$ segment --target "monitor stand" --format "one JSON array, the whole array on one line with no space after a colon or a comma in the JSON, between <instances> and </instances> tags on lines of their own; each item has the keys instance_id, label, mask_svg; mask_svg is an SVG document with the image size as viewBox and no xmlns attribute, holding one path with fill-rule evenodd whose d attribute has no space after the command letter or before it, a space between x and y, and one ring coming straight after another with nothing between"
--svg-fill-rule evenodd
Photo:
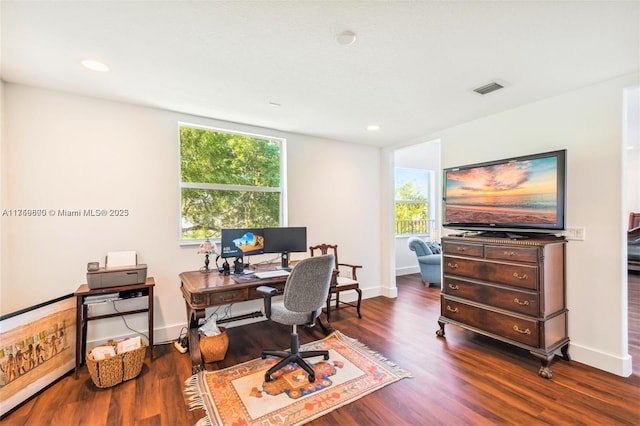
<instances>
[{"instance_id":1,"label":"monitor stand","mask_svg":"<svg viewBox=\"0 0 640 426\"><path fill-rule=\"evenodd\" d=\"M288 264L289 262L289 256L288 252L285 252L281 253L281 266L280 266L275 269L282 270L291 270L291 269Z\"/></svg>"}]
</instances>

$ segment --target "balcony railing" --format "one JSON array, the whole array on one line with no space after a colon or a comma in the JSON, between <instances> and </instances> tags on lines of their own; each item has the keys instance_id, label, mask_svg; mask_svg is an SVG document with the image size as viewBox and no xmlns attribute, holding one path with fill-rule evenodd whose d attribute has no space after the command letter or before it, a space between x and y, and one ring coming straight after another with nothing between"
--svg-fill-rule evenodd
<instances>
[{"instance_id":1,"label":"balcony railing","mask_svg":"<svg viewBox=\"0 0 640 426\"><path fill-rule=\"evenodd\" d=\"M435 220L397 220L395 223L395 235L401 235L414 234L429 235L434 234L435 227L436 225Z\"/></svg>"}]
</instances>

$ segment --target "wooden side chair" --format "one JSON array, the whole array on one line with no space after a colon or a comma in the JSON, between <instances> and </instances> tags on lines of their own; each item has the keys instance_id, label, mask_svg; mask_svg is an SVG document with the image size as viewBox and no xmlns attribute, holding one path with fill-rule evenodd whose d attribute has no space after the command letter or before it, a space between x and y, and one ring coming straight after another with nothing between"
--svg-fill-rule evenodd
<instances>
[{"instance_id":1,"label":"wooden side chair","mask_svg":"<svg viewBox=\"0 0 640 426\"><path fill-rule=\"evenodd\" d=\"M335 259L334 274L333 273L326 309L327 321L330 317L331 302L335 300L335 310L345 306L356 307L358 318L363 318L360 311L362 296L362 291L360 290L357 275L357 270L363 266L341 263L338 261L338 245L322 244L309 247L311 257L317 254L320 255L333 254ZM357 303L343 302L340 301L340 293L344 291L349 291L352 290L357 291ZM340 274L341 269L345 270L350 276Z\"/></svg>"}]
</instances>

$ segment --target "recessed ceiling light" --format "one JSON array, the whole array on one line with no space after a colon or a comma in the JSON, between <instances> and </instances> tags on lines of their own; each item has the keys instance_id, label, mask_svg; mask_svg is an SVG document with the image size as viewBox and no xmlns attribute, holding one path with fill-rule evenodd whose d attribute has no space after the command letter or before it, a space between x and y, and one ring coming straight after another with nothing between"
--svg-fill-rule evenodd
<instances>
[{"instance_id":1,"label":"recessed ceiling light","mask_svg":"<svg viewBox=\"0 0 640 426\"><path fill-rule=\"evenodd\" d=\"M380 126L376 124L371 124L373 125L368 125L367 128L368 131L376 131L380 130Z\"/></svg>"},{"instance_id":2,"label":"recessed ceiling light","mask_svg":"<svg viewBox=\"0 0 640 426\"><path fill-rule=\"evenodd\" d=\"M81 64L86 68L93 71L100 72L106 72L110 71L110 68L104 63L96 60L86 59L81 61Z\"/></svg>"},{"instance_id":3,"label":"recessed ceiling light","mask_svg":"<svg viewBox=\"0 0 640 426\"><path fill-rule=\"evenodd\" d=\"M336 42L342 45L349 45L355 43L357 37L355 33L351 31L347 30L336 35Z\"/></svg>"}]
</instances>

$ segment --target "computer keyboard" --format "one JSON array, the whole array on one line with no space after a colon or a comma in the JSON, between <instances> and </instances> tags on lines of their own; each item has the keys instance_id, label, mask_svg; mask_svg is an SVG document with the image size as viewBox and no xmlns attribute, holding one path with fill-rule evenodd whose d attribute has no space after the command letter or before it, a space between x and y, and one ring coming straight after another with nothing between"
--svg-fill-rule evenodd
<instances>
[{"instance_id":1,"label":"computer keyboard","mask_svg":"<svg viewBox=\"0 0 640 426\"><path fill-rule=\"evenodd\" d=\"M267 271L263 271L255 272L254 274L256 277L261 279L272 278L288 276L290 272L286 270L271 270Z\"/></svg>"}]
</instances>

